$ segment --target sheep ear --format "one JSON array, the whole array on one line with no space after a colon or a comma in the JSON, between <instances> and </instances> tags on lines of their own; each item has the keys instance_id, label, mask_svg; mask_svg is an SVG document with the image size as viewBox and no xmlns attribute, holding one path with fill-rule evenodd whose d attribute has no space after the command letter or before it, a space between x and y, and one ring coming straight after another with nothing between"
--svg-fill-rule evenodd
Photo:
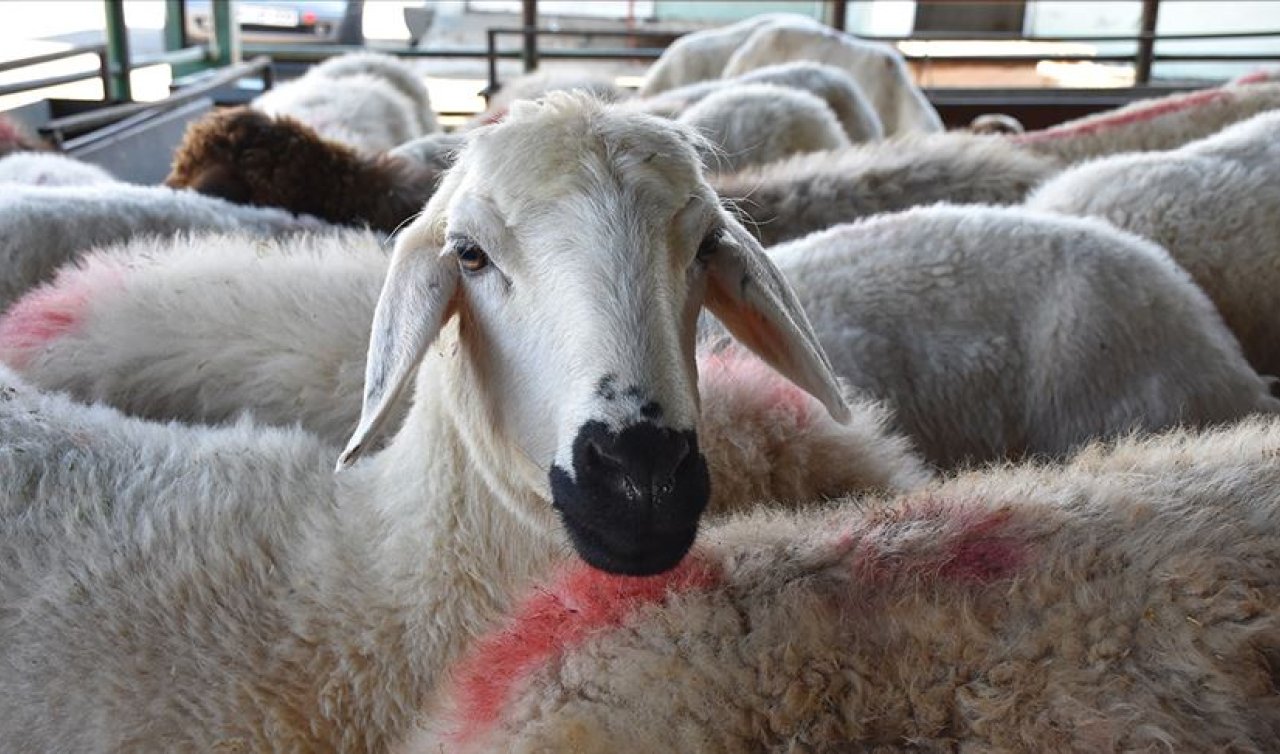
<instances>
[{"instance_id":1,"label":"sheep ear","mask_svg":"<svg viewBox=\"0 0 1280 754\"><path fill-rule=\"evenodd\" d=\"M366 367L362 413L356 429L338 460L337 471L348 467L364 453L385 423L394 405L407 386L424 353L453 312L459 272L456 262L436 250L404 245L396 249L375 311Z\"/></svg>"},{"instance_id":2,"label":"sheep ear","mask_svg":"<svg viewBox=\"0 0 1280 754\"><path fill-rule=\"evenodd\" d=\"M780 271L743 227L731 221L722 235L719 248L708 260L708 282L706 306L734 336L785 377L821 401L835 420L845 422L851 417L837 379L826 355L796 297Z\"/></svg>"}]
</instances>

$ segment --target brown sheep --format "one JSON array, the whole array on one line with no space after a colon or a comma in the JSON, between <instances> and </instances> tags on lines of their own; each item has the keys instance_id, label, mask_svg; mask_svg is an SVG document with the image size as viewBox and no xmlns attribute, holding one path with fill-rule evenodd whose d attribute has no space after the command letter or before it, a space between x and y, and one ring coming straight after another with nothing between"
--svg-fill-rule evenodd
<instances>
[{"instance_id":1,"label":"brown sheep","mask_svg":"<svg viewBox=\"0 0 1280 754\"><path fill-rule=\"evenodd\" d=\"M344 225L364 225L389 234L424 207L443 171L438 166L424 165L406 157L388 155L364 156L349 147L320 137L313 129L288 117L275 118L244 106L216 112L189 126L165 184L175 188L186 188L241 204L278 207Z\"/></svg>"}]
</instances>

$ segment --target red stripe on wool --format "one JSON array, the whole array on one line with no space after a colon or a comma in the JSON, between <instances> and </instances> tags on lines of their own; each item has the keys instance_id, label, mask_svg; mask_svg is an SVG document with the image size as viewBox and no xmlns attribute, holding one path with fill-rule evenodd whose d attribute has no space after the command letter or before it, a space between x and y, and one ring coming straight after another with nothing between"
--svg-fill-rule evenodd
<instances>
[{"instance_id":1,"label":"red stripe on wool","mask_svg":"<svg viewBox=\"0 0 1280 754\"><path fill-rule=\"evenodd\" d=\"M730 347L721 351L698 356L700 387L702 394L731 395L735 402L756 414L768 413L777 418L784 416L791 420L796 428L802 429L811 426L818 417L827 412L819 401L782 376L762 360L749 352Z\"/></svg>"},{"instance_id":2,"label":"red stripe on wool","mask_svg":"<svg viewBox=\"0 0 1280 754\"><path fill-rule=\"evenodd\" d=\"M1196 108L1231 97L1230 93L1220 89L1208 89L1159 100L1158 102L1111 116L1105 116L1072 125L1064 125L1011 137L1018 143L1029 143L1064 138L1092 135L1102 131L1152 120L1166 115Z\"/></svg>"},{"instance_id":3,"label":"red stripe on wool","mask_svg":"<svg viewBox=\"0 0 1280 754\"><path fill-rule=\"evenodd\" d=\"M23 296L0 319L0 360L18 369L26 367L39 351L53 341L77 330L82 322L91 298L105 289L113 289L123 286L123 267L93 259L83 267L70 268L60 272L54 281Z\"/></svg>"},{"instance_id":4,"label":"red stripe on wool","mask_svg":"<svg viewBox=\"0 0 1280 754\"><path fill-rule=\"evenodd\" d=\"M881 587L904 579L943 580L964 585L978 586L1010 577L1028 561L1028 545L1010 529L1016 518L1012 508L990 508L969 502L930 497L866 517L841 539L841 546L848 549L848 559L855 577L864 584ZM932 547L922 547L919 538L911 536L910 527L926 525L933 536ZM904 548L898 543L909 538L911 542Z\"/></svg>"},{"instance_id":5,"label":"red stripe on wool","mask_svg":"<svg viewBox=\"0 0 1280 754\"><path fill-rule=\"evenodd\" d=\"M663 603L669 595L710 589L723 581L718 569L692 555L673 570L653 577L632 577L612 575L581 565L565 569L547 586L525 600L517 609L514 618L506 627L482 637L454 672L457 729L450 736L460 746L486 732L496 721L518 683L550 660L585 642L592 634L622 625L643 606Z\"/></svg>"}]
</instances>

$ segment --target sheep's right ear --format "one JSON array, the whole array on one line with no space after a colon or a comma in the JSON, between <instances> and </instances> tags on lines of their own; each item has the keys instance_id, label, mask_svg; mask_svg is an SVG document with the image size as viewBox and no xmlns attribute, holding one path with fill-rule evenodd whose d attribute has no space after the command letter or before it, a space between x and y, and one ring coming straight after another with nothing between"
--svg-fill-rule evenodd
<instances>
[{"instance_id":1,"label":"sheep's right ear","mask_svg":"<svg viewBox=\"0 0 1280 754\"><path fill-rule=\"evenodd\" d=\"M365 452L384 424L397 400L407 386L424 353L453 312L459 274L456 262L435 248L424 249L406 244L396 249L375 311L367 360L362 413L355 431L338 461L337 471L348 467Z\"/></svg>"}]
</instances>

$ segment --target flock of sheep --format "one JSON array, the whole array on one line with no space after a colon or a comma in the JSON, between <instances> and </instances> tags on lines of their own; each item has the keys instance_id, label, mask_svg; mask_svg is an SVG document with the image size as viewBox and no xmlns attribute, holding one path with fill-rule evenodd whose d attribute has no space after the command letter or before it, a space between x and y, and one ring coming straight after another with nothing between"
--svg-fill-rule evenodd
<instances>
[{"instance_id":1,"label":"flock of sheep","mask_svg":"<svg viewBox=\"0 0 1280 754\"><path fill-rule=\"evenodd\" d=\"M1274 750L1280 742L1280 425L1280 326L1280 80L1267 70L1217 88L1151 100L1038 132L947 132L895 52L792 16L767 16L678 39L631 98L602 81L535 76L510 84L462 134L441 133L422 82L399 61L371 53L334 58L244 107L220 111L190 126L165 186L131 186L0 127L0 745L11 751L501 751Z\"/></svg>"}]
</instances>

